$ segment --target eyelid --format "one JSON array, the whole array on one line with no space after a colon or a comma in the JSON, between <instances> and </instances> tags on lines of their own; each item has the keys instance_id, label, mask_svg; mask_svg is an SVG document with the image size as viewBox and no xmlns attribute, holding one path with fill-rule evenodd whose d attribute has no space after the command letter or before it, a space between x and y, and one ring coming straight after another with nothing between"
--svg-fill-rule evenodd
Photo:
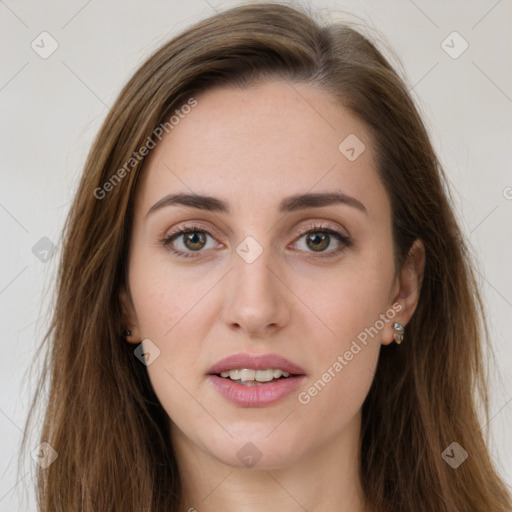
<instances>
[{"instance_id":1,"label":"eyelid","mask_svg":"<svg viewBox=\"0 0 512 512\"><path fill-rule=\"evenodd\" d=\"M216 231L209 228L204 227L199 224L196 224L196 221L192 221L183 225L180 225L168 232L164 235L164 239L167 239L171 237L175 234L182 234L185 232L193 232L198 231L207 233L211 236L210 231Z\"/></svg>"},{"instance_id":2,"label":"eyelid","mask_svg":"<svg viewBox=\"0 0 512 512\"><path fill-rule=\"evenodd\" d=\"M317 221L313 220L302 226L295 231L295 236L300 237L306 234L311 231L315 231L330 230L337 232L344 237L349 240L351 240L351 237L346 230L340 227L326 223L326 221Z\"/></svg>"},{"instance_id":3,"label":"eyelid","mask_svg":"<svg viewBox=\"0 0 512 512\"><path fill-rule=\"evenodd\" d=\"M325 221L317 221L313 220L295 230L294 236L297 237L302 236L312 230L319 230L329 228L335 231L345 231L345 233L340 233L348 239L352 239L346 230L337 226L326 224ZM196 223L198 221L190 221L190 224L180 225L168 232L165 232L163 238L167 239L175 234L181 233L185 231L200 231L212 235L209 231L216 231Z\"/></svg>"},{"instance_id":4,"label":"eyelid","mask_svg":"<svg viewBox=\"0 0 512 512\"><path fill-rule=\"evenodd\" d=\"M346 248L353 245L353 238L342 228L326 224L325 221L309 221L309 223L298 228L295 232L293 246L301 238L311 232L324 232L337 239L341 246L335 249L317 253L308 251L299 251L308 253L308 257L314 259L325 259L336 256ZM181 225L168 232L159 240L161 245L170 247L173 237L177 238L190 232L201 232L210 237L216 239L210 232L216 230L204 227L191 220L189 224ZM190 258L200 257L200 253L208 251L203 250L195 251L184 251L171 248L168 249L179 257L192 257ZM219 242L220 246L225 245Z\"/></svg>"}]
</instances>

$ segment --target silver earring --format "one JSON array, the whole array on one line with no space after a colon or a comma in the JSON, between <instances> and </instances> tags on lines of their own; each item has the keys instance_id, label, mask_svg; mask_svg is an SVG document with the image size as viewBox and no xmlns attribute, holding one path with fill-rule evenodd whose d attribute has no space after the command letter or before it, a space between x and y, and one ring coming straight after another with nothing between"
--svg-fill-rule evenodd
<instances>
[{"instance_id":1,"label":"silver earring","mask_svg":"<svg viewBox=\"0 0 512 512\"><path fill-rule=\"evenodd\" d=\"M131 331L130 330L126 330L123 332L123 336L126 337L131 335Z\"/></svg>"},{"instance_id":2,"label":"silver earring","mask_svg":"<svg viewBox=\"0 0 512 512\"><path fill-rule=\"evenodd\" d=\"M393 325L394 329L397 331L394 335L394 339L397 344L399 344L403 341L404 333L404 327L402 324L395 322Z\"/></svg>"}]
</instances>

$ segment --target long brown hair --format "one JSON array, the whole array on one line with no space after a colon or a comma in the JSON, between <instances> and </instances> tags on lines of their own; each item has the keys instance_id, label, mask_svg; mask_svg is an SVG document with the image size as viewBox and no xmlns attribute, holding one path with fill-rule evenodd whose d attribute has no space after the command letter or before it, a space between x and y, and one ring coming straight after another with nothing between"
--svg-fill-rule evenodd
<instances>
[{"instance_id":1,"label":"long brown hair","mask_svg":"<svg viewBox=\"0 0 512 512\"><path fill-rule=\"evenodd\" d=\"M242 87L261 79L274 78L309 84L333 95L364 122L373 136L378 162L378 171L391 200L396 265L400 268L414 240L422 239L426 252L426 265L418 308L407 326L404 344L382 347L374 381L362 409L361 478L370 509L388 512L433 511L501 512L512 509L510 495L494 468L483 436L477 403L487 417L487 386L483 352L487 338L483 310L468 250L450 205L446 181L419 114L404 82L371 40L346 23L322 24L306 11L274 3L236 6L200 22L158 49L127 83L105 120L89 154L64 230L52 323L43 340L47 350L39 390L48 381L49 390L40 442L48 442L58 454L57 460L37 473L37 497L41 512L72 511L178 511L181 483L169 436L167 417L151 386L145 367L134 356L133 347L122 338L123 318L119 292L126 283L127 259L137 181L144 159L129 160L149 141L156 141L154 130L193 96L218 84L236 84ZM454 441L469 453L469 457L455 470L440 455ZM27 421L29 426L37 399L36 393Z\"/></svg>"}]
</instances>

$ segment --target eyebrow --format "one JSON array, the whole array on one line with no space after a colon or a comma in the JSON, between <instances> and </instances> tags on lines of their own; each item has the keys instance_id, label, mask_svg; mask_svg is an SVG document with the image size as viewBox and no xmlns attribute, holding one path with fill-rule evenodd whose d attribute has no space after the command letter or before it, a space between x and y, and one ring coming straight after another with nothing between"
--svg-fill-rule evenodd
<instances>
[{"instance_id":1,"label":"eyebrow","mask_svg":"<svg viewBox=\"0 0 512 512\"><path fill-rule=\"evenodd\" d=\"M317 208L337 204L347 205L357 209L368 215L367 209L360 201L353 197L340 192L331 192L327 193L307 193L290 196L282 200L279 205L279 213L288 213L310 208ZM229 203L223 200L214 197L194 194L177 193L175 194L170 194L162 198L149 209L146 216L164 207L173 206L183 206L207 211L231 214L231 209Z\"/></svg>"}]
</instances>

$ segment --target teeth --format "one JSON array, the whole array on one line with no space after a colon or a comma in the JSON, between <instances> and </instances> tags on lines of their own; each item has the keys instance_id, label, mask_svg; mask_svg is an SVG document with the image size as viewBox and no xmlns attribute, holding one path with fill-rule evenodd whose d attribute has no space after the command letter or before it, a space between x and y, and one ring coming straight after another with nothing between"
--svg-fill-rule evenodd
<instances>
[{"instance_id":1,"label":"teeth","mask_svg":"<svg viewBox=\"0 0 512 512\"><path fill-rule=\"evenodd\" d=\"M221 372L221 377L228 378L232 380L240 380L243 382L251 381L264 382L268 382L274 379L278 379L282 376L286 378L290 376L290 373L279 369L253 370L254 369L235 369Z\"/></svg>"}]
</instances>

